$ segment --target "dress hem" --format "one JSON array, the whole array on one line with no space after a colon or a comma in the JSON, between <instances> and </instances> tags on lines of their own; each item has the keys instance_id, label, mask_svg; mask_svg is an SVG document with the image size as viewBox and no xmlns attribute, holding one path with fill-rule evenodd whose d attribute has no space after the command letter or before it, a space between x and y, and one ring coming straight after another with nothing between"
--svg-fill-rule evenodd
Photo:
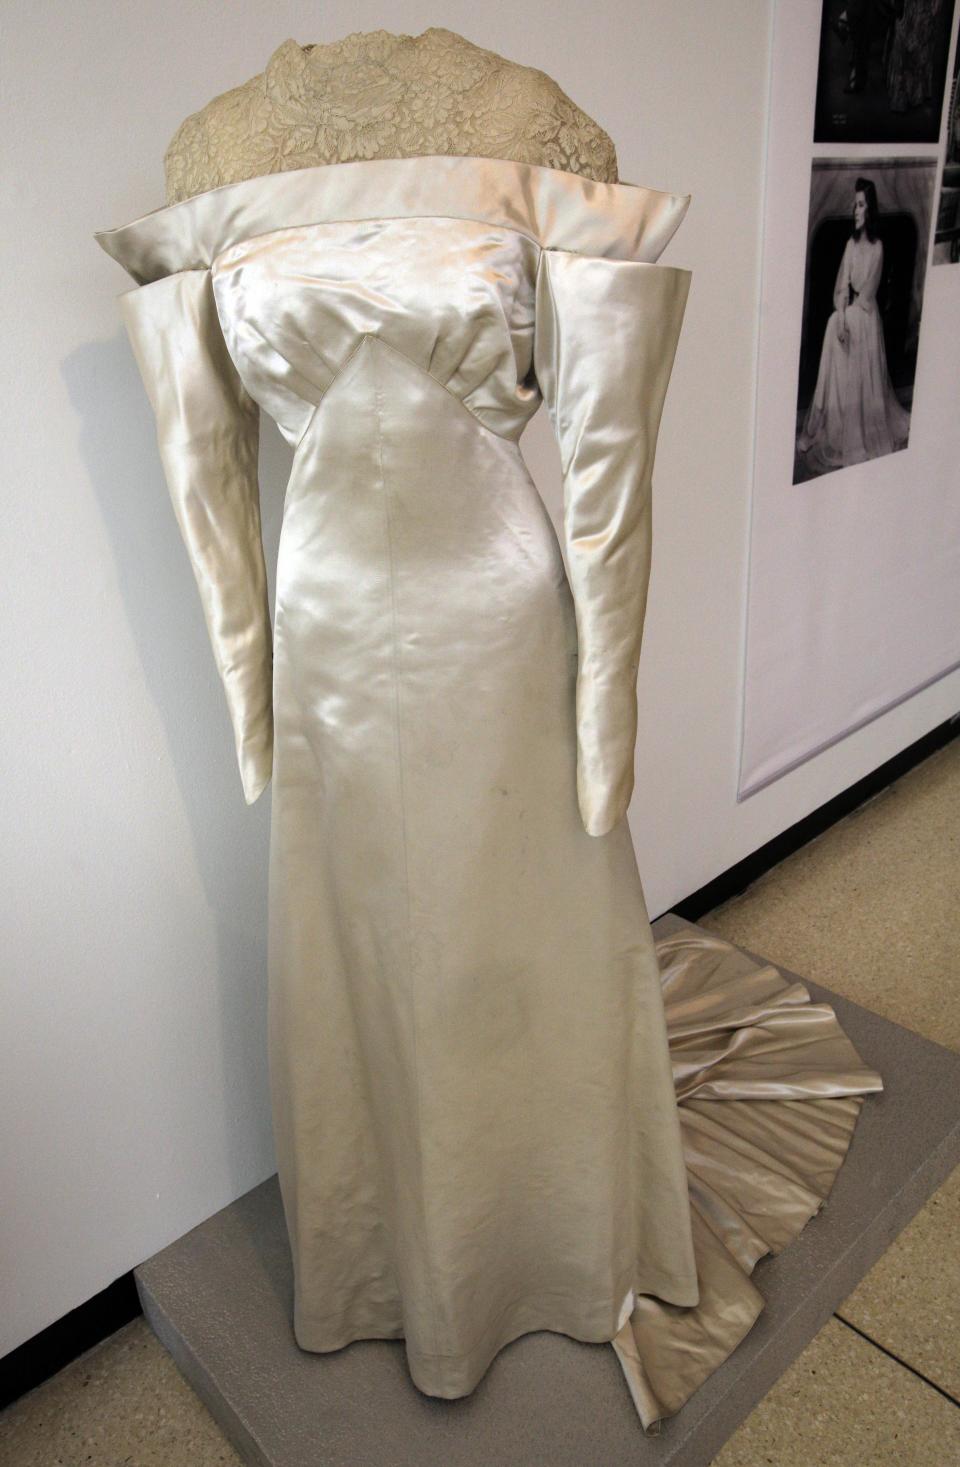
<instances>
[{"instance_id":1,"label":"dress hem","mask_svg":"<svg viewBox=\"0 0 960 1467\"><path fill-rule=\"evenodd\" d=\"M362 1340L404 1340L410 1378L420 1391L429 1396L454 1399L471 1394L501 1350L520 1336L541 1331L560 1333L582 1344L611 1344L622 1327L619 1322L627 1293L653 1295L670 1303L686 1304L691 1298L690 1286L675 1280L637 1278L632 1270L622 1287L600 1305L564 1291L547 1291L510 1304L467 1351L455 1353L428 1352L413 1346L405 1336L402 1321L392 1325L377 1319L364 1326L355 1314L348 1324L342 1315L327 1316L311 1325L295 1316L294 1333L299 1348L311 1353L331 1353ZM693 1285L693 1303L699 1290ZM338 1329L333 1321L342 1320Z\"/></svg>"}]
</instances>

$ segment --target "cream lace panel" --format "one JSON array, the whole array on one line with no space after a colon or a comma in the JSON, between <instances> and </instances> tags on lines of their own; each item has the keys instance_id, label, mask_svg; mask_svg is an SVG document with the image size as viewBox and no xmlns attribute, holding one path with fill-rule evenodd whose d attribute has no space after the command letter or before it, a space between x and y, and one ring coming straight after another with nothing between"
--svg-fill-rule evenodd
<instances>
[{"instance_id":1,"label":"cream lace panel","mask_svg":"<svg viewBox=\"0 0 960 1467\"><path fill-rule=\"evenodd\" d=\"M416 37L381 31L353 33L334 43L303 47L289 38L274 51L264 72L215 98L180 125L164 158L168 205L218 186L269 173L334 162L437 154L487 156L561 169L604 182L619 182L613 140L542 71L513 63L449 30L433 26Z\"/></svg>"}]
</instances>

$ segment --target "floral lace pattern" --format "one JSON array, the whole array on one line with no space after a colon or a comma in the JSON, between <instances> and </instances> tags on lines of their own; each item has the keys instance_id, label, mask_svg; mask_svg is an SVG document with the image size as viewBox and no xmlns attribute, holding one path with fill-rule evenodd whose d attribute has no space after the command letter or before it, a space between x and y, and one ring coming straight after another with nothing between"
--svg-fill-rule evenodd
<instances>
[{"instance_id":1,"label":"floral lace pattern","mask_svg":"<svg viewBox=\"0 0 960 1467\"><path fill-rule=\"evenodd\" d=\"M381 30L353 33L334 43L302 47L289 38L271 56L264 72L215 98L181 124L166 151L164 162L168 205L221 185L264 174L334 162L434 154L487 156L561 169L603 182L619 182L613 140L541 70L513 63L445 28L432 27L415 37Z\"/></svg>"}]
</instances>

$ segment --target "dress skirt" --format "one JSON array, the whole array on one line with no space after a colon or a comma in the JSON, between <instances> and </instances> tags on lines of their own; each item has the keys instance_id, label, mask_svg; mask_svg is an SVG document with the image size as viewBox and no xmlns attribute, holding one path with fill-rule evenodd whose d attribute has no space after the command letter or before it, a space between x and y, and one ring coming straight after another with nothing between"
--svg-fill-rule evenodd
<instances>
[{"instance_id":1,"label":"dress skirt","mask_svg":"<svg viewBox=\"0 0 960 1467\"><path fill-rule=\"evenodd\" d=\"M586 834L575 797L577 624L556 532L516 444L489 431L445 388L383 342L365 337L324 398L301 441L287 494L278 562L274 641L274 746L270 902L270 1059L280 1180L295 1264L295 1335L306 1350L336 1350L355 1338L404 1338L412 1379L429 1395L467 1394L505 1343L528 1330L554 1329L586 1341L612 1340L630 1290L686 1305L698 1300L688 1201L656 955L627 822L599 838Z\"/></svg>"}]
</instances>

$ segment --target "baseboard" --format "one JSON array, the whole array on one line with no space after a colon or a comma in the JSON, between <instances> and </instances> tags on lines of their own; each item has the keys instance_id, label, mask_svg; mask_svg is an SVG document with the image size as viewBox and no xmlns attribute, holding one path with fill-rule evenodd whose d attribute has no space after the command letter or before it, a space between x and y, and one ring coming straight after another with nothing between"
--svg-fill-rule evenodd
<instances>
[{"instance_id":1,"label":"baseboard","mask_svg":"<svg viewBox=\"0 0 960 1467\"><path fill-rule=\"evenodd\" d=\"M960 735L960 713L957 713L871 772L691 894L673 905L670 910L687 921L696 922L704 915L743 891L761 876L904 775Z\"/></svg>"}]
</instances>

